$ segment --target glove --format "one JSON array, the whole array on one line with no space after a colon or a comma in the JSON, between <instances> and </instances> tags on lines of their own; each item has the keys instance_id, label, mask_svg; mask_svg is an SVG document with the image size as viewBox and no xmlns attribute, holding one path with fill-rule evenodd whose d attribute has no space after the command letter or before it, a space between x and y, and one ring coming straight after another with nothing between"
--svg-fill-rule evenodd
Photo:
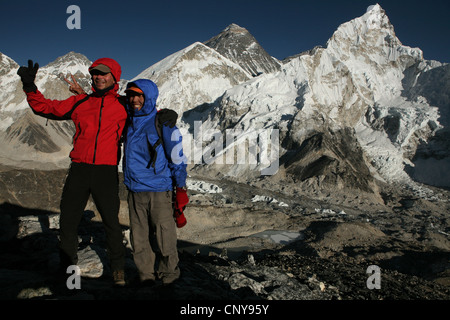
<instances>
[{"instance_id":1,"label":"glove","mask_svg":"<svg viewBox=\"0 0 450 320\"><path fill-rule=\"evenodd\" d=\"M183 212L185 207L188 203L189 201L186 190L177 187L176 190L175 202L174 215L175 221L178 228L180 228L184 226L187 222Z\"/></svg>"},{"instance_id":2,"label":"glove","mask_svg":"<svg viewBox=\"0 0 450 320\"><path fill-rule=\"evenodd\" d=\"M176 188L175 209L177 209L183 211L185 207L189 202L189 199L187 195L187 191L181 188L177 187Z\"/></svg>"},{"instance_id":3,"label":"glove","mask_svg":"<svg viewBox=\"0 0 450 320\"><path fill-rule=\"evenodd\" d=\"M181 228L186 225L187 221L185 217L183 212L178 210L175 210L174 212L174 216L176 224L178 228Z\"/></svg>"},{"instance_id":4,"label":"glove","mask_svg":"<svg viewBox=\"0 0 450 320\"><path fill-rule=\"evenodd\" d=\"M168 126L171 128L173 128L176 124L178 116L178 114L174 111L170 109L162 109L158 111L159 122L164 125Z\"/></svg>"},{"instance_id":5,"label":"glove","mask_svg":"<svg viewBox=\"0 0 450 320\"><path fill-rule=\"evenodd\" d=\"M28 60L28 67L23 66L18 69L17 73L21 78L21 80L23 84L23 90L28 93L29 92L36 91L37 89L36 85L34 83L37 72L39 68L39 64L35 63L33 67L33 62L32 60Z\"/></svg>"}]
</instances>

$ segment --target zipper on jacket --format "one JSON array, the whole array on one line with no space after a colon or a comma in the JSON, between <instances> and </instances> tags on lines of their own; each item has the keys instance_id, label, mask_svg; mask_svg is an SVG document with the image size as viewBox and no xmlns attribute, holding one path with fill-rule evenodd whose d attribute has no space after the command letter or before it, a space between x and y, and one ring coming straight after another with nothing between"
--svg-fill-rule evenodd
<instances>
[{"instance_id":1,"label":"zipper on jacket","mask_svg":"<svg viewBox=\"0 0 450 320\"><path fill-rule=\"evenodd\" d=\"M93 164L95 164L96 156L97 147L98 139L100 133L101 125L102 111L104 104L103 106L104 101L104 97L103 95L101 103L99 116L98 131L96 137L94 149Z\"/></svg>"}]
</instances>

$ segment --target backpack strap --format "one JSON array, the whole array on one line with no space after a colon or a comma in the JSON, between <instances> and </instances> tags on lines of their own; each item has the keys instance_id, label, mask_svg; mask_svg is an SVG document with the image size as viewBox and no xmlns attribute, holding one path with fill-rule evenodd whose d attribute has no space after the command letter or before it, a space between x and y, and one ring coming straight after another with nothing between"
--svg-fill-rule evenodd
<instances>
[{"instance_id":1,"label":"backpack strap","mask_svg":"<svg viewBox=\"0 0 450 320\"><path fill-rule=\"evenodd\" d=\"M162 135L162 127L163 125L159 120L158 114L156 114L155 119L155 126L158 136L158 140L152 145L147 141L150 153L150 157L151 159L147 167L148 170L151 167L155 168L155 164L157 157L157 152L156 148L160 145L163 144L163 149L164 147Z\"/></svg>"}]
</instances>

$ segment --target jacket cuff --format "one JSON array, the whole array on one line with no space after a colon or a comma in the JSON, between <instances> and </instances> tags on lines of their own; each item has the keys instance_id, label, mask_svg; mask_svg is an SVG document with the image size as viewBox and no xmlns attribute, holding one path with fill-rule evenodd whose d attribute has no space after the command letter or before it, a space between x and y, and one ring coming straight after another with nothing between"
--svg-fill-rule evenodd
<instances>
[{"instance_id":1,"label":"jacket cuff","mask_svg":"<svg viewBox=\"0 0 450 320\"><path fill-rule=\"evenodd\" d=\"M27 83L25 84L24 82L23 87L23 89L25 93L34 92L36 92L38 88L37 87L34 83Z\"/></svg>"}]
</instances>

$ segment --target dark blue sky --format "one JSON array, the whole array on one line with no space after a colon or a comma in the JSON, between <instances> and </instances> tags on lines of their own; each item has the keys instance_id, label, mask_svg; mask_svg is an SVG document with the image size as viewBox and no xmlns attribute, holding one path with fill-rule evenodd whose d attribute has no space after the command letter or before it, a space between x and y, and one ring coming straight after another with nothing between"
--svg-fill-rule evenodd
<instances>
[{"instance_id":1,"label":"dark blue sky","mask_svg":"<svg viewBox=\"0 0 450 320\"><path fill-rule=\"evenodd\" d=\"M450 2L446 0L409 1L403 0L329 0L271 0L217 0L119 1L74 0L48 1L10 1L0 0L0 27L2 31L0 51L24 66L29 58L35 60L42 66L71 51L82 53L92 60L102 57L114 57L122 66L124 79L130 79L151 65L197 41L203 42L218 34L230 24L235 23L247 29L271 55L279 59L310 49L317 45L324 45L339 25L364 14L369 5L379 3L386 12L395 29L397 36L404 45L422 48L425 59L450 62ZM68 6L74 4L81 8L81 30L70 30L65 26L70 14L66 13Z\"/></svg>"}]
</instances>

